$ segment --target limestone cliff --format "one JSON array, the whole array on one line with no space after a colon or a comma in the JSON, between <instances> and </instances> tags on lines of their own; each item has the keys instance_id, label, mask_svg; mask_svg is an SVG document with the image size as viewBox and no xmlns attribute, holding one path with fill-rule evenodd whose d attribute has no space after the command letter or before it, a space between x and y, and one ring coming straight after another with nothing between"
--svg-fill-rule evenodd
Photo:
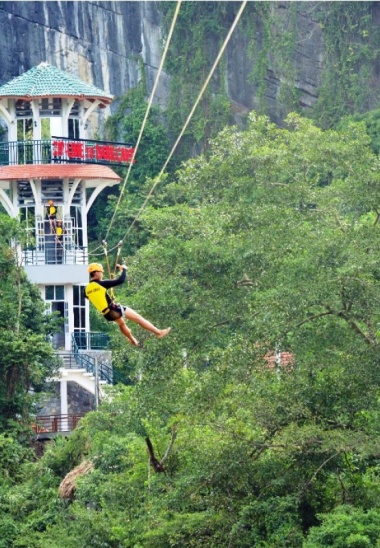
<instances>
[{"instance_id":1,"label":"limestone cliff","mask_svg":"<svg viewBox=\"0 0 380 548\"><path fill-rule=\"evenodd\" d=\"M43 61L70 72L116 96L121 95L137 84L140 69L139 60L146 66L149 82L154 79L154 74L159 62L161 36L160 21L154 2L91 2L87 1L71 2L60 1L24 2L0 2L0 85L8 81ZM161 86L156 98L165 97L166 90Z\"/></svg>"},{"instance_id":2,"label":"limestone cliff","mask_svg":"<svg viewBox=\"0 0 380 548\"><path fill-rule=\"evenodd\" d=\"M163 2L135 1L41 1L35 2L19 1L15 2L0 2L0 85L43 61L70 72L116 96L122 95L139 82L140 70L145 70L148 92L152 88L159 62L165 35L163 28ZM272 41L277 35L292 36L293 45L281 54L281 43L272 48L265 33L265 23L255 5L262 3L250 2L244 13L245 24L237 28L226 51L223 62L224 76L220 79L231 102L235 119L252 109L265 105L264 109L274 121L281 121L291 105L300 110L310 111L318 98L326 67L326 42L321 17L315 16L322 10L328 10L330 4L346 4L330 2L265 2L273 17ZM163 74L155 98L156 103L166 106L169 96L170 75ZM365 2L369 17L376 23L380 13L379 2ZM212 62L229 26L228 20L225 27L210 49ZM375 70L370 76L374 91L379 88L379 77ZM259 58L263 59L265 55L265 65L259 78ZM284 92L291 89L293 94L292 101L287 100ZM232 3L236 12L239 3Z\"/></svg>"}]
</instances>

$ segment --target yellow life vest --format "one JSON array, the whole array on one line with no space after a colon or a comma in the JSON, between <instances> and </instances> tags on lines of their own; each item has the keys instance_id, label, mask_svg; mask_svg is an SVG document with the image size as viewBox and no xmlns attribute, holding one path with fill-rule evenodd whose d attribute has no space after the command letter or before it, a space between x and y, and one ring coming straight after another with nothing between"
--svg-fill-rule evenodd
<instances>
[{"instance_id":1,"label":"yellow life vest","mask_svg":"<svg viewBox=\"0 0 380 548\"><path fill-rule=\"evenodd\" d=\"M56 207L54 206L50 206L49 205L48 210L49 215L55 215L56 211Z\"/></svg>"},{"instance_id":2,"label":"yellow life vest","mask_svg":"<svg viewBox=\"0 0 380 548\"><path fill-rule=\"evenodd\" d=\"M57 226L56 229L56 234L57 236L61 236L63 233L63 228L61 226Z\"/></svg>"},{"instance_id":3,"label":"yellow life vest","mask_svg":"<svg viewBox=\"0 0 380 548\"><path fill-rule=\"evenodd\" d=\"M107 290L96 282L92 281L85 287L85 293L87 297L97 310L103 313L103 312L107 310L109 306L110 298L107 294Z\"/></svg>"}]
</instances>

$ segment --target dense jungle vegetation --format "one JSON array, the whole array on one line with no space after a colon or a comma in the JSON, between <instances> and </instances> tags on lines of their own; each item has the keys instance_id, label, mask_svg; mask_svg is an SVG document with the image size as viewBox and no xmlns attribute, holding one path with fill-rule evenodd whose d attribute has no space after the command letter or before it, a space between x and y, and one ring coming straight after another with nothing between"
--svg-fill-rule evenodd
<instances>
[{"instance_id":1,"label":"dense jungle vegetation","mask_svg":"<svg viewBox=\"0 0 380 548\"><path fill-rule=\"evenodd\" d=\"M160 341L134 328L144 345L142 350L129 347L116 329L110 329L115 367L129 376L131 386L116 385L98 411L87 414L69 439L57 438L39 459L32 454L26 420L55 364L45 338L54 328L54 319L45 316L37 291L25 280L12 244L21 237L17 223L0 216L1 305L2 315L0 469L0 548L167 547L248 548L252 547L359 548L380 546L380 330L380 231L380 164L378 154L377 113L344 107L337 96L337 117L326 127L331 111L313 120L291 111L279 128L264 113L250 112L244 126L210 127L201 134L204 152L182 162L183 149L140 217L126 245L129 285L117 291L118 297L162 327L172 325L172 334ZM143 162L138 162L117 213L112 236L116 242L124 235L167 155L171 138L159 112L153 109L142 145ZM108 125L109 135L138 134L146 103L143 83L125 97ZM83 462L92 462L93 470L76 478L76 492L69 498L59 497L58 488L65 475ZM105 215L99 217L94 240L104 234L117 197L110 194ZM163 473L157 472L147 453L146 437L150 438L158 462L166 456ZM331 14L354 18L352 8L336 2ZM94 316L93 325L104 330L105 326ZM35 397L26 390L33 385Z\"/></svg>"}]
</instances>

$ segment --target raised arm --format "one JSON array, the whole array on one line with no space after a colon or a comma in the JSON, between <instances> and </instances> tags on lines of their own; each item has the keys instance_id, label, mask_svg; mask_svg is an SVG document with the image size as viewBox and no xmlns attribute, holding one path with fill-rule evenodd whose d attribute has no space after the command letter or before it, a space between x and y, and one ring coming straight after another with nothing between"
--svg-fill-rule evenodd
<instances>
[{"instance_id":1,"label":"raised arm","mask_svg":"<svg viewBox=\"0 0 380 548\"><path fill-rule=\"evenodd\" d=\"M97 283L106 289L108 289L122 284L126 279L126 275L127 267L124 265L121 266L119 265L116 266L122 270L121 274L118 278L110 280L102 280L97 281Z\"/></svg>"}]
</instances>

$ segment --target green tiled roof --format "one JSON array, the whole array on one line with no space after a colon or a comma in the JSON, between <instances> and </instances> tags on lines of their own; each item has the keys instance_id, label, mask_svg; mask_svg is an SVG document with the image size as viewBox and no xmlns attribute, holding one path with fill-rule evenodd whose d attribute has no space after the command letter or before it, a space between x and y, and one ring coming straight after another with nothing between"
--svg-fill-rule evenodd
<instances>
[{"instance_id":1,"label":"green tiled roof","mask_svg":"<svg viewBox=\"0 0 380 548\"><path fill-rule=\"evenodd\" d=\"M77 77L61 70L47 63L41 63L33 68L0 87L0 97L28 97L32 98L43 97L62 97L89 98L100 99L107 104L112 101L113 96L106 93L102 90L90 84L84 82Z\"/></svg>"}]
</instances>

